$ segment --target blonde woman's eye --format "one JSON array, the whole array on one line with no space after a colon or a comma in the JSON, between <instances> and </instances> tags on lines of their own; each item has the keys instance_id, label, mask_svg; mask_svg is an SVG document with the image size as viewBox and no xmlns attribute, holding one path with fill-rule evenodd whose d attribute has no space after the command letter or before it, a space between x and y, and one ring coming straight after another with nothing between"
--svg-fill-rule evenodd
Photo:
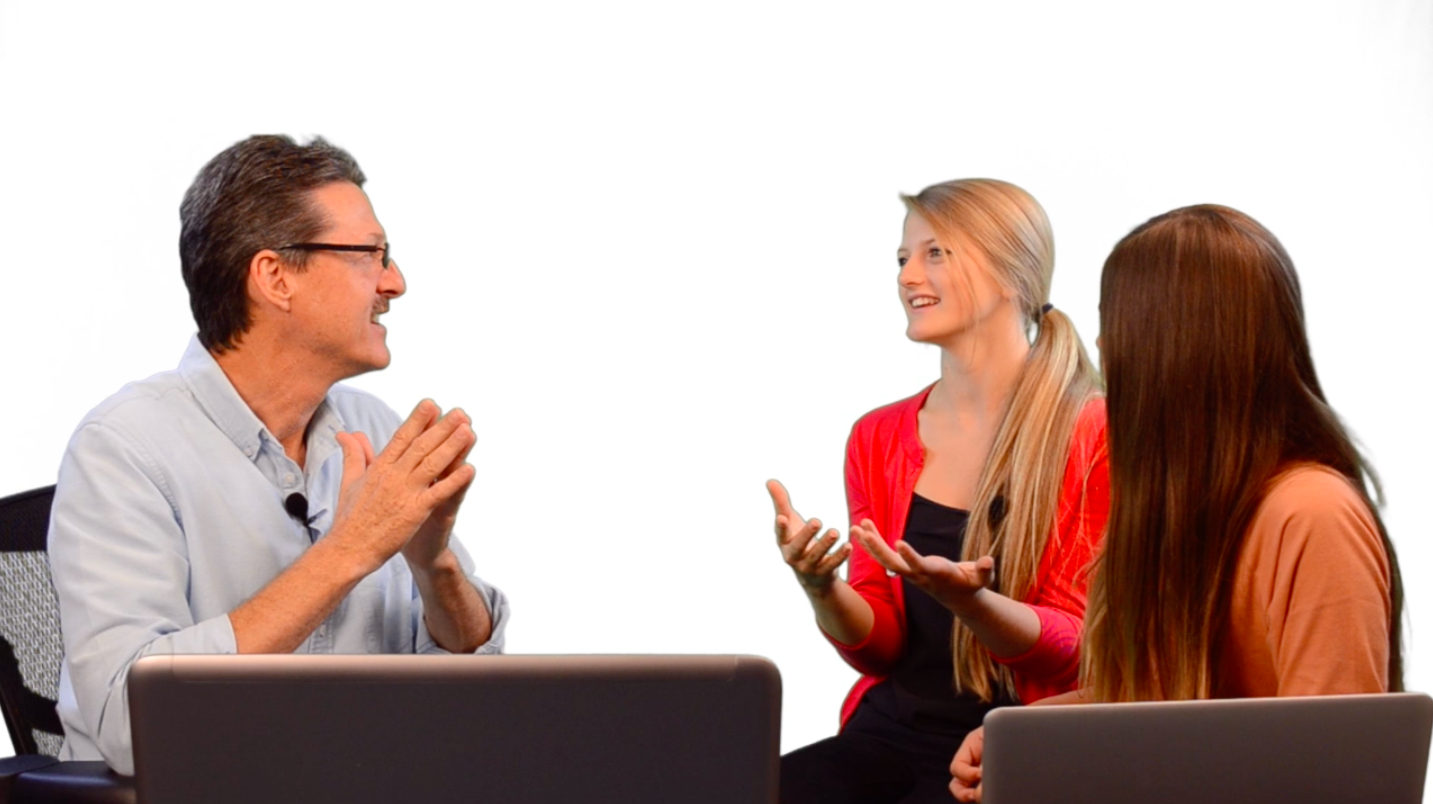
<instances>
[{"instance_id":1,"label":"blonde woman's eye","mask_svg":"<svg viewBox=\"0 0 1433 804\"><path fill-rule=\"evenodd\" d=\"M936 260L940 259L945 253L940 247L932 247L928 253L929 257Z\"/></svg>"},{"instance_id":2,"label":"blonde woman's eye","mask_svg":"<svg viewBox=\"0 0 1433 804\"><path fill-rule=\"evenodd\" d=\"M898 257L897 260L898 267L903 267L908 263L908 258L904 257Z\"/></svg>"}]
</instances>

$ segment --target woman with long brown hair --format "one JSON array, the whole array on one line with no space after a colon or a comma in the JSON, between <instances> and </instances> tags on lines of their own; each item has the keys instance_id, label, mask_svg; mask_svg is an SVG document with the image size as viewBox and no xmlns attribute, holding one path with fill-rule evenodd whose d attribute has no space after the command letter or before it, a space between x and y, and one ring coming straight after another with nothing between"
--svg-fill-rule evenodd
<instances>
[{"instance_id":1,"label":"woman with long brown hair","mask_svg":"<svg viewBox=\"0 0 1433 804\"><path fill-rule=\"evenodd\" d=\"M1106 377L1112 498L1108 532L1091 587L1080 699L1107 702L1357 693L1401 690L1401 586L1395 552L1368 492L1373 476L1324 396L1310 355L1299 283L1291 260L1278 240L1251 217L1222 206L1204 205L1173 210L1138 227L1118 244L1104 265L1101 298L1101 354ZM951 788L962 801L978 800L980 737L972 734L953 762Z\"/></svg>"},{"instance_id":2,"label":"woman with long brown hair","mask_svg":"<svg viewBox=\"0 0 1433 804\"><path fill-rule=\"evenodd\" d=\"M941 377L923 392L865 414L854 426L847 446L846 481L853 543L834 549L839 535L797 515L780 483L770 481L779 546L812 605L819 627L846 661L863 674L842 707L842 732L783 757L781 769L782 803L858 803L947 801L948 757L993 705L1034 700L1070 689L1076 682L1087 569L1107 513L1103 408L1097 378L1069 319L1047 304L1053 264L1053 242L1045 213L1029 194L1006 182L978 179L947 182L903 198L908 210L899 251L898 287L911 339L941 347ZM836 568L850 555L849 583L837 577Z\"/></svg>"}]
</instances>

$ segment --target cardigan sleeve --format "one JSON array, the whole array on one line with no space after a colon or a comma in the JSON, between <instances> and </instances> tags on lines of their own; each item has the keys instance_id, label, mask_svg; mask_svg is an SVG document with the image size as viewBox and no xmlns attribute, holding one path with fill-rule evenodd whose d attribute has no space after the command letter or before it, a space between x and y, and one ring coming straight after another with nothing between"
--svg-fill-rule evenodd
<instances>
[{"instance_id":1,"label":"cardigan sleeve","mask_svg":"<svg viewBox=\"0 0 1433 804\"><path fill-rule=\"evenodd\" d=\"M1062 486L1055 528L1046 547L1031 595L1025 602L1033 608L1040 619L1040 635L1035 644L1023 654L1012 657L993 657L1015 671L1020 695L1026 703L1076 688L1078 679L1079 657L1089 571L1106 528L1109 510L1109 487L1105 408L1103 399L1090 402L1078 417Z\"/></svg>"},{"instance_id":2,"label":"cardigan sleeve","mask_svg":"<svg viewBox=\"0 0 1433 804\"><path fill-rule=\"evenodd\" d=\"M853 544L849 562L848 581L855 591L872 607L873 629L861 643L845 646L822 632L849 665L865 675L886 675L899 659L904 647L903 619L894 597L892 581L886 571L859 545ZM845 484L850 522L856 525L866 519L881 522L872 507L873 491L868 474L869 457L866 453L870 436L858 420L848 439L845 466ZM894 537L883 529L881 535L890 542Z\"/></svg>"},{"instance_id":3,"label":"cardigan sleeve","mask_svg":"<svg viewBox=\"0 0 1433 804\"><path fill-rule=\"evenodd\" d=\"M1245 554L1256 560L1250 568L1242 555L1237 580L1258 591L1266 607L1266 645L1277 677L1277 696L1371 693L1389 690L1390 625L1393 615L1391 601L1391 566L1370 510L1347 479L1323 468L1294 471L1275 485L1255 515L1246 540Z\"/></svg>"}]
</instances>

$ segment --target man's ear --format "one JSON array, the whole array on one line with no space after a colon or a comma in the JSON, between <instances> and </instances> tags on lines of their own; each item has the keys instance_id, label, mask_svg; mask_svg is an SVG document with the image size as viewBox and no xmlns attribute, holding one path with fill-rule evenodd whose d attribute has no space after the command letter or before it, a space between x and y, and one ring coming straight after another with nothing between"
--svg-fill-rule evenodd
<instances>
[{"instance_id":1,"label":"man's ear","mask_svg":"<svg viewBox=\"0 0 1433 804\"><path fill-rule=\"evenodd\" d=\"M285 312L290 311L293 291L292 274L283 263L279 254L271 249L265 249L257 252L251 259L248 276L248 283L255 301L266 301L273 306Z\"/></svg>"}]
</instances>

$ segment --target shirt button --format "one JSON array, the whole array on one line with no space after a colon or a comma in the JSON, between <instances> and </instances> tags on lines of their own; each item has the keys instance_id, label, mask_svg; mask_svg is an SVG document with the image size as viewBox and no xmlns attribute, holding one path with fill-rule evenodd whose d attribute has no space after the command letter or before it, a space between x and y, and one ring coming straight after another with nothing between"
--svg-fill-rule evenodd
<instances>
[{"instance_id":1,"label":"shirt button","mask_svg":"<svg viewBox=\"0 0 1433 804\"><path fill-rule=\"evenodd\" d=\"M291 473L286 473L284 476L284 481L286 485L292 485L295 481L295 476Z\"/></svg>"}]
</instances>

